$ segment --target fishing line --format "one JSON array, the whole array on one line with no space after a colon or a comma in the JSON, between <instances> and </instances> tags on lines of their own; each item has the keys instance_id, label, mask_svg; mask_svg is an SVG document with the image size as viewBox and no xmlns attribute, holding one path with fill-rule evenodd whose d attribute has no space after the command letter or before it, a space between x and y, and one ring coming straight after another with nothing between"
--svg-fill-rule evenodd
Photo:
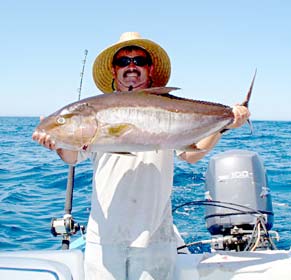
<instances>
[{"instance_id":1,"label":"fishing line","mask_svg":"<svg viewBox=\"0 0 291 280\"><path fill-rule=\"evenodd\" d=\"M179 205L172 209L172 213L173 213L178 209L188 205L203 205L214 206L222 208L224 208L237 211L243 214L256 214L261 215L265 214L261 211L259 211L250 207L239 204L228 202L219 201L211 200L202 200L198 201L193 201L187 202L183 204ZM240 209L232 207L229 206L234 206L238 207L243 208L250 211L247 211Z\"/></svg>"}]
</instances>

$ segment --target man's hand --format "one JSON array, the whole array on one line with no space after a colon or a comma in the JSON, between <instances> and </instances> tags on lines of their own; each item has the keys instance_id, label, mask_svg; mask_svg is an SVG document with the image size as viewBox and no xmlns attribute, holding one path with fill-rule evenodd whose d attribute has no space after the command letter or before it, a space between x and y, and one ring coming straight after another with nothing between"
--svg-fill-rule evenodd
<instances>
[{"instance_id":1,"label":"man's hand","mask_svg":"<svg viewBox=\"0 0 291 280\"><path fill-rule=\"evenodd\" d=\"M41 145L51 150L56 150L54 141L51 140L50 135L49 135L44 132L39 132L35 131L32 135L32 139L37 142ZM44 118L44 116L40 116L40 120L41 122Z\"/></svg>"},{"instance_id":2,"label":"man's hand","mask_svg":"<svg viewBox=\"0 0 291 280\"><path fill-rule=\"evenodd\" d=\"M32 138L35 142L36 141L41 145L51 150L55 150L62 160L69 164L74 164L77 162L78 152L76 151L72 151L61 149L56 149L55 142L49 137L51 136L45 133L34 132L32 136Z\"/></svg>"},{"instance_id":3,"label":"man's hand","mask_svg":"<svg viewBox=\"0 0 291 280\"><path fill-rule=\"evenodd\" d=\"M239 105L236 105L233 107L234 119L233 123L228 126L227 129L230 129L237 128L243 125L249 119L250 115L250 113L247 107Z\"/></svg>"},{"instance_id":4,"label":"man's hand","mask_svg":"<svg viewBox=\"0 0 291 280\"><path fill-rule=\"evenodd\" d=\"M32 136L32 139L37 142L41 145L51 150L56 150L55 143L52 139L51 141L50 135L46 134L47 133L34 132Z\"/></svg>"},{"instance_id":5,"label":"man's hand","mask_svg":"<svg viewBox=\"0 0 291 280\"><path fill-rule=\"evenodd\" d=\"M32 139L37 142L41 145L51 150L55 150L62 160L69 164L75 164L77 161L78 154L76 151L72 151L61 149L56 149L56 147L55 142L51 139L50 135L47 134L43 132L39 132L35 131L32 135ZM44 119L42 118L44 117L40 117L40 120Z\"/></svg>"}]
</instances>

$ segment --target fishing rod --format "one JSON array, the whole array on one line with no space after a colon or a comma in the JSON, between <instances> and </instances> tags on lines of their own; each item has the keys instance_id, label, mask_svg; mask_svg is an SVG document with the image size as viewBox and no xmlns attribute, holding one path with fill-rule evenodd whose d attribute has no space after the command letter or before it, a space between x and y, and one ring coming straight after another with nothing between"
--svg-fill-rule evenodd
<instances>
[{"instance_id":1,"label":"fishing rod","mask_svg":"<svg viewBox=\"0 0 291 280\"><path fill-rule=\"evenodd\" d=\"M68 175L67 180L65 206L64 210L66 211L62 219L53 219L52 224L51 231L54 236L61 235L63 236L62 243L62 250L68 250L70 245L70 236L76 233L80 230L84 234L85 228L74 221L71 213L72 213L73 189L74 189L75 167L74 165L69 165ZM85 49L84 54L84 58L82 66L82 70L80 74L80 84L78 90L78 102L81 98L81 94L83 82L85 67L88 51L89 50Z\"/></svg>"},{"instance_id":2,"label":"fishing rod","mask_svg":"<svg viewBox=\"0 0 291 280\"><path fill-rule=\"evenodd\" d=\"M69 165L68 179L67 182L66 198L65 207L65 214L71 214L72 209L73 191L74 186L75 166L73 165ZM78 101L80 101L81 97L81 93L82 89L83 79L85 67L88 50L85 50L84 53L84 58L83 63L82 70L80 74L80 84L78 90Z\"/></svg>"}]
</instances>

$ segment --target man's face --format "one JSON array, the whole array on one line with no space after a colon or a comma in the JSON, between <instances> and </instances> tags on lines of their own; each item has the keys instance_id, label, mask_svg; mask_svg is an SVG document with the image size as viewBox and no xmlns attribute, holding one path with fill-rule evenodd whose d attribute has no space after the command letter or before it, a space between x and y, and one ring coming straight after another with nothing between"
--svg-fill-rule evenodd
<instances>
[{"instance_id":1,"label":"man's face","mask_svg":"<svg viewBox=\"0 0 291 280\"><path fill-rule=\"evenodd\" d=\"M153 70L153 65L150 66L145 62L147 57L145 52L141 49L136 49L130 50L122 49L115 55L115 61L121 61L121 63L116 63L112 68L113 77L115 80L116 90L121 91L134 90L148 88L151 83L151 77ZM130 64L125 65L125 60ZM128 58L132 58L132 60L128 60Z\"/></svg>"}]
</instances>

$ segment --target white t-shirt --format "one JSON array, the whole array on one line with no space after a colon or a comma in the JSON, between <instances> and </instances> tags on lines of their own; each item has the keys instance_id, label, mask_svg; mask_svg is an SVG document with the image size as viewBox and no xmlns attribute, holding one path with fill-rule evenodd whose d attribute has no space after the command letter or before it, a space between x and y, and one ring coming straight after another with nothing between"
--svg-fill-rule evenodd
<instances>
[{"instance_id":1,"label":"white t-shirt","mask_svg":"<svg viewBox=\"0 0 291 280\"><path fill-rule=\"evenodd\" d=\"M171 210L171 195L173 176L173 150L165 151L141 152L133 155L122 155L102 153L93 153L85 152L80 153L79 159L82 160L86 157L90 157L93 163L94 170L91 209L87 231L87 240L91 242L95 242L102 245L110 244L135 247L146 247L150 244L155 243L163 243L176 242L173 226Z\"/></svg>"}]
</instances>

